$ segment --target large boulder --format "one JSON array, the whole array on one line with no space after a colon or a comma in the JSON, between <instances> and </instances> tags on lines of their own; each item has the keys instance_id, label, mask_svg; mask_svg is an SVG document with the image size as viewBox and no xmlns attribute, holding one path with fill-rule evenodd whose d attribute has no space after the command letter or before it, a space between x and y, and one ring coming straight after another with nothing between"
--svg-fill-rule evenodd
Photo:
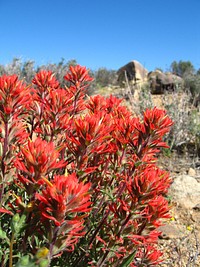
<instances>
[{"instance_id":1,"label":"large boulder","mask_svg":"<svg viewBox=\"0 0 200 267\"><path fill-rule=\"evenodd\" d=\"M165 73L157 69L148 73L148 81L151 91L152 94L162 94L166 91L174 91L182 86L183 86L183 79L180 77L170 72L167 72Z\"/></svg>"},{"instance_id":2,"label":"large boulder","mask_svg":"<svg viewBox=\"0 0 200 267\"><path fill-rule=\"evenodd\" d=\"M135 60L133 60L119 69L117 72L118 77L118 81L121 85L122 84L126 82L126 76L128 80L128 81L133 83L134 85L143 83L147 81L147 77L148 71L141 63Z\"/></svg>"},{"instance_id":3,"label":"large boulder","mask_svg":"<svg viewBox=\"0 0 200 267\"><path fill-rule=\"evenodd\" d=\"M166 72L165 74L167 77L170 83L174 85L174 89L176 89L182 87L184 85L184 81L183 78L177 75L170 72Z\"/></svg>"},{"instance_id":4,"label":"large boulder","mask_svg":"<svg viewBox=\"0 0 200 267\"><path fill-rule=\"evenodd\" d=\"M184 174L181 175L175 178L171 186L169 191L169 195L171 195L173 197L174 201L182 207L190 209L195 208L199 203L200 205L200 184L194 177Z\"/></svg>"}]
</instances>

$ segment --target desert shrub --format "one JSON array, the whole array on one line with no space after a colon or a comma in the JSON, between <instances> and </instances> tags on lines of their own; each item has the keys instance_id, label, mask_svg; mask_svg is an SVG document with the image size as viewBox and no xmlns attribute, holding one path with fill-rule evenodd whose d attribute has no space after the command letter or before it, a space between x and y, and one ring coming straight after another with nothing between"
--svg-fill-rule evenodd
<instances>
[{"instance_id":1,"label":"desert shrub","mask_svg":"<svg viewBox=\"0 0 200 267\"><path fill-rule=\"evenodd\" d=\"M65 61L64 57L63 59L62 57L61 60L57 63L50 63L37 67L37 72L41 71L42 70L46 70L50 71L54 74L60 85L62 88L65 85L70 85L69 83L67 84L67 81L64 81L63 78L65 74L69 69L70 66L74 66L78 65L77 61L74 59L68 60L70 61Z\"/></svg>"},{"instance_id":2,"label":"desert shrub","mask_svg":"<svg viewBox=\"0 0 200 267\"><path fill-rule=\"evenodd\" d=\"M200 100L200 75L198 74L194 74L192 75L187 75L184 80L185 80L185 86L186 90L189 90L191 94L191 97L190 102L196 107L198 107Z\"/></svg>"},{"instance_id":3,"label":"desert shrub","mask_svg":"<svg viewBox=\"0 0 200 267\"><path fill-rule=\"evenodd\" d=\"M127 101L127 105L134 114L141 118L143 113L146 108L152 108L155 106L165 109L170 117L174 123L169 132L165 135L164 139L169 146L171 152L175 151L183 153L187 153L194 158L200 154L199 149L200 140L199 137L199 108L194 106L192 99L192 95L188 87L183 90L180 88L173 92L165 92L161 95L152 95L149 88L148 84L144 85L140 88L131 84L127 82L125 88L122 88L122 94ZM198 84L195 79L195 85L198 89ZM198 91L196 91L196 95L198 98Z\"/></svg>"},{"instance_id":4,"label":"desert shrub","mask_svg":"<svg viewBox=\"0 0 200 267\"><path fill-rule=\"evenodd\" d=\"M111 84L115 84L116 82L117 77L116 76L116 71L112 70L108 70L107 68L101 68L97 69L94 73L94 76L96 85L97 85L102 87L107 86Z\"/></svg>"},{"instance_id":5,"label":"desert shrub","mask_svg":"<svg viewBox=\"0 0 200 267\"><path fill-rule=\"evenodd\" d=\"M188 91L183 92L182 90L178 92L174 92L170 94L164 94L162 97L163 108L167 110L167 112L172 119L174 123L169 132L165 137L165 140L170 147L170 150L176 151L179 153L186 153L188 156L196 158L200 155L199 150L200 144L200 140L199 136L200 132L199 111L199 108L194 106L191 102L191 93Z\"/></svg>"},{"instance_id":6,"label":"desert shrub","mask_svg":"<svg viewBox=\"0 0 200 267\"><path fill-rule=\"evenodd\" d=\"M185 77L190 74L193 74L195 71L193 64L189 61L184 61L180 60L179 62L175 61L174 60L171 64L171 71L179 76L184 77Z\"/></svg>"},{"instance_id":7,"label":"desert shrub","mask_svg":"<svg viewBox=\"0 0 200 267\"><path fill-rule=\"evenodd\" d=\"M85 99L85 91L91 79L86 68L77 65L70 67L64 77L67 82L67 86L61 88L59 82L50 70L42 70L36 74L30 87L25 84L15 75L0 77L0 162L1 166L0 179L0 256L1 266L36 266L84 266L120 266L156 266L161 259L161 254L156 245L159 234L157 230L163 219L169 217L169 208L165 195L171 182L168 173L158 168L156 159L161 147L167 147L163 139L164 135L170 130L172 123L165 111L157 108L145 109L142 120L134 116L126 107L121 104L122 100L112 96L105 98L99 95Z\"/></svg>"},{"instance_id":8,"label":"desert shrub","mask_svg":"<svg viewBox=\"0 0 200 267\"><path fill-rule=\"evenodd\" d=\"M190 113L190 119L189 128L188 126L190 137L190 141L187 145L189 150L190 150L190 154L191 154L194 156L200 157L200 118L198 109L192 109Z\"/></svg>"},{"instance_id":9,"label":"desert shrub","mask_svg":"<svg viewBox=\"0 0 200 267\"><path fill-rule=\"evenodd\" d=\"M170 144L171 149L175 149L179 147L180 145L189 143L190 137L190 131L189 129L191 121L190 116L190 111L191 107L190 102L190 94L185 93L181 92L175 92L171 94L167 94L163 95L163 105L164 107L173 119L174 123L169 133L166 137L167 139L167 143Z\"/></svg>"}]
</instances>

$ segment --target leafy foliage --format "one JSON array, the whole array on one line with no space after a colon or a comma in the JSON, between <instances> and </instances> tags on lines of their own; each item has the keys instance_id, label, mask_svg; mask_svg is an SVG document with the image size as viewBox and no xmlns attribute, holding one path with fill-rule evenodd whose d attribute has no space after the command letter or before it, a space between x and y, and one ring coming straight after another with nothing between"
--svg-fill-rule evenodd
<instances>
[{"instance_id":1,"label":"leafy foliage","mask_svg":"<svg viewBox=\"0 0 200 267\"><path fill-rule=\"evenodd\" d=\"M195 73L194 72L194 68L193 64L189 61L184 61L180 60L179 62L175 61L172 62L171 65L172 72L182 77L184 77L188 75L189 74Z\"/></svg>"}]
</instances>

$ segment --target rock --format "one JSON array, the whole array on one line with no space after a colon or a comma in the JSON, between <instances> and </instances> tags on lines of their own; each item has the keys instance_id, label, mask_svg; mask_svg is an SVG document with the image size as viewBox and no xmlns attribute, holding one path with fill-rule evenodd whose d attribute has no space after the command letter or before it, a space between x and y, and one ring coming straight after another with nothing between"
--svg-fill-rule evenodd
<instances>
[{"instance_id":1,"label":"rock","mask_svg":"<svg viewBox=\"0 0 200 267\"><path fill-rule=\"evenodd\" d=\"M200 203L198 203L198 204L193 207L193 208L195 211L199 211L200 213Z\"/></svg>"},{"instance_id":2,"label":"rock","mask_svg":"<svg viewBox=\"0 0 200 267\"><path fill-rule=\"evenodd\" d=\"M198 211L193 211L192 215L191 216L192 221L196 223L197 224L199 229L200 229L200 212Z\"/></svg>"},{"instance_id":3,"label":"rock","mask_svg":"<svg viewBox=\"0 0 200 267\"><path fill-rule=\"evenodd\" d=\"M195 169L191 168L189 168L188 173L189 176L191 176L195 177L196 176L196 172Z\"/></svg>"},{"instance_id":4,"label":"rock","mask_svg":"<svg viewBox=\"0 0 200 267\"><path fill-rule=\"evenodd\" d=\"M178 227L171 225L165 225L158 227L158 229L157 230L162 232L160 236L158 237L161 239L167 239L165 240L170 239L179 238L183 235L179 229L176 228Z\"/></svg>"},{"instance_id":5,"label":"rock","mask_svg":"<svg viewBox=\"0 0 200 267\"><path fill-rule=\"evenodd\" d=\"M128 81L135 85L138 84L142 85L143 84L147 81L147 77L148 71L141 63L135 60L132 60L132 61L122 67L117 71L118 79L119 84L123 84L125 82L127 77Z\"/></svg>"},{"instance_id":6,"label":"rock","mask_svg":"<svg viewBox=\"0 0 200 267\"><path fill-rule=\"evenodd\" d=\"M195 168L200 168L200 161L199 161L195 163Z\"/></svg>"},{"instance_id":7,"label":"rock","mask_svg":"<svg viewBox=\"0 0 200 267\"><path fill-rule=\"evenodd\" d=\"M171 195L174 201L178 203L181 206L188 209L191 209L197 205L200 201L200 185L194 177L187 175L183 174L175 178L171 186L169 191L169 195Z\"/></svg>"}]
</instances>

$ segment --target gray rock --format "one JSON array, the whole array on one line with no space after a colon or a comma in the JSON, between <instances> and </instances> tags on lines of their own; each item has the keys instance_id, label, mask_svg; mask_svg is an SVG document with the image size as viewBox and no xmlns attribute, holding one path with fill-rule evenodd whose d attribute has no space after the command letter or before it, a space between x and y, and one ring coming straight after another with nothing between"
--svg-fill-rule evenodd
<instances>
[{"instance_id":1,"label":"gray rock","mask_svg":"<svg viewBox=\"0 0 200 267\"><path fill-rule=\"evenodd\" d=\"M161 233L159 237L161 239L167 239L165 240L171 239L180 238L184 235L183 234L176 226L171 225L167 224L169 225L165 225L158 227L158 229L156 230L161 231Z\"/></svg>"},{"instance_id":2,"label":"gray rock","mask_svg":"<svg viewBox=\"0 0 200 267\"><path fill-rule=\"evenodd\" d=\"M181 206L185 208L191 209L200 203L200 185L195 178L188 175L183 174L175 178L173 182L169 191L169 195L171 195L172 196L174 201L176 202Z\"/></svg>"}]
</instances>

